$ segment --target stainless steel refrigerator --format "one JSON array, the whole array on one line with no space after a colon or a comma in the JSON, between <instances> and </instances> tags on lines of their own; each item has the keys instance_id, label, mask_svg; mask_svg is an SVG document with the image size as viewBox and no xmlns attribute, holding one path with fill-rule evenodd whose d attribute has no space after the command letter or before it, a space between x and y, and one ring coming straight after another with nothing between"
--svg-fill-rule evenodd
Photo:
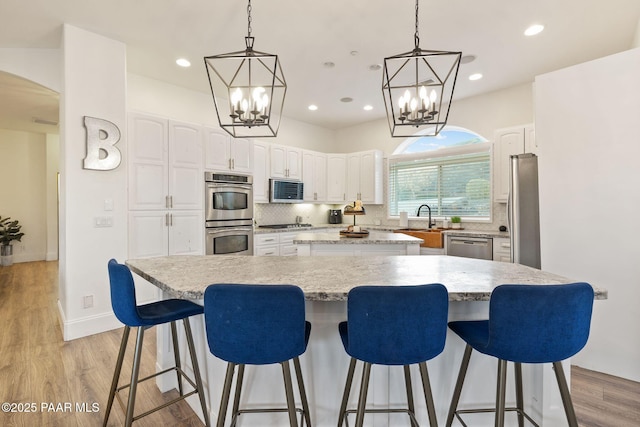
<instances>
[{"instance_id":1,"label":"stainless steel refrigerator","mask_svg":"<svg viewBox=\"0 0 640 427\"><path fill-rule=\"evenodd\" d=\"M538 158L535 154L527 153L510 156L509 196L507 207L507 212L511 244L511 256L512 262L525 265L539 269L541 268L540 243L539 199L538 182Z\"/></svg>"}]
</instances>

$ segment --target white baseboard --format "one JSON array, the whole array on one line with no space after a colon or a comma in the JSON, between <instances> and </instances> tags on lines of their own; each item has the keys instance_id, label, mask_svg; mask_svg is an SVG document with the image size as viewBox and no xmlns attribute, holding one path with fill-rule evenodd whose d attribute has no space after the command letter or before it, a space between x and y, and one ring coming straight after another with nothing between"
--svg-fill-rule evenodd
<instances>
[{"instance_id":1,"label":"white baseboard","mask_svg":"<svg viewBox=\"0 0 640 427\"><path fill-rule=\"evenodd\" d=\"M58 253L57 251L53 251L51 252L47 252L45 261L54 261L58 260Z\"/></svg>"},{"instance_id":2,"label":"white baseboard","mask_svg":"<svg viewBox=\"0 0 640 427\"><path fill-rule=\"evenodd\" d=\"M112 312L89 316L72 320L67 320L65 316L59 300L58 301L58 307L59 321L62 326L63 340L68 341L116 329L123 327L122 323L118 320Z\"/></svg>"}]
</instances>

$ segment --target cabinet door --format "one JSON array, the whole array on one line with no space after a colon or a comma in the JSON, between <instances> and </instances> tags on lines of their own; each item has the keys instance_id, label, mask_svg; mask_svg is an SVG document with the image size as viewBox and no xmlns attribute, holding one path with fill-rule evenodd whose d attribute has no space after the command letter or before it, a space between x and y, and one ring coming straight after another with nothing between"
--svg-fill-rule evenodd
<instances>
[{"instance_id":1,"label":"cabinet door","mask_svg":"<svg viewBox=\"0 0 640 427\"><path fill-rule=\"evenodd\" d=\"M327 198L327 155L319 153L314 156L313 161L313 178L315 194L315 202L325 202ZM304 171L304 165L303 167L303 173Z\"/></svg>"},{"instance_id":2,"label":"cabinet door","mask_svg":"<svg viewBox=\"0 0 640 427\"><path fill-rule=\"evenodd\" d=\"M229 150L230 144L229 142L230 138L228 133L220 129L210 128L204 128L205 169L210 170L228 171L230 168L230 154Z\"/></svg>"},{"instance_id":3,"label":"cabinet door","mask_svg":"<svg viewBox=\"0 0 640 427\"><path fill-rule=\"evenodd\" d=\"M303 160L303 167L302 165L303 176L302 180L304 184L303 200L307 202L313 202L315 198L315 186L314 161L315 157L314 153L310 151L304 150L302 158Z\"/></svg>"},{"instance_id":4,"label":"cabinet door","mask_svg":"<svg viewBox=\"0 0 640 427\"><path fill-rule=\"evenodd\" d=\"M361 158L359 153L352 153L347 155L346 166L346 199L349 201L354 201L360 199L360 160Z\"/></svg>"},{"instance_id":5,"label":"cabinet door","mask_svg":"<svg viewBox=\"0 0 640 427\"><path fill-rule=\"evenodd\" d=\"M170 121L169 126L169 194L171 198L169 207L175 209L202 209L203 205L204 180L203 176L201 128L199 126Z\"/></svg>"},{"instance_id":6,"label":"cabinet door","mask_svg":"<svg viewBox=\"0 0 640 427\"><path fill-rule=\"evenodd\" d=\"M535 129L533 125L529 125L524 127L525 139L525 153L529 153L538 154L538 146L537 141L535 137Z\"/></svg>"},{"instance_id":7,"label":"cabinet door","mask_svg":"<svg viewBox=\"0 0 640 427\"><path fill-rule=\"evenodd\" d=\"M346 171L346 156L343 154L327 154L327 202L334 203L342 203L346 201L345 187Z\"/></svg>"},{"instance_id":8,"label":"cabinet door","mask_svg":"<svg viewBox=\"0 0 640 427\"><path fill-rule=\"evenodd\" d=\"M150 116L131 114L128 119L129 188L128 193L130 210L161 210L167 208L167 197L169 193L168 184L168 147L167 120Z\"/></svg>"},{"instance_id":9,"label":"cabinet door","mask_svg":"<svg viewBox=\"0 0 640 427\"><path fill-rule=\"evenodd\" d=\"M168 254L168 229L169 215L167 211L129 211L128 238L128 258L142 258L164 256Z\"/></svg>"},{"instance_id":10,"label":"cabinet door","mask_svg":"<svg viewBox=\"0 0 640 427\"><path fill-rule=\"evenodd\" d=\"M278 145L272 144L270 150L270 176L273 178L286 178L287 166L287 152L286 147Z\"/></svg>"},{"instance_id":11,"label":"cabinet door","mask_svg":"<svg viewBox=\"0 0 640 427\"><path fill-rule=\"evenodd\" d=\"M494 200L500 202L506 202L508 198L509 182L508 176L510 167L509 160L511 155L520 154L524 152L524 126L498 130L495 133L493 145L494 149Z\"/></svg>"},{"instance_id":12,"label":"cabinet door","mask_svg":"<svg viewBox=\"0 0 640 427\"><path fill-rule=\"evenodd\" d=\"M253 173L253 141L249 139L237 138L238 139L230 138L230 149L231 165L234 172L245 173Z\"/></svg>"},{"instance_id":13,"label":"cabinet door","mask_svg":"<svg viewBox=\"0 0 640 427\"><path fill-rule=\"evenodd\" d=\"M286 153L287 178L291 179L295 179L302 180L302 150L293 148L287 148Z\"/></svg>"},{"instance_id":14,"label":"cabinet door","mask_svg":"<svg viewBox=\"0 0 640 427\"><path fill-rule=\"evenodd\" d=\"M169 255L204 255L204 221L202 211L171 211L169 214L169 224L168 231L169 235L168 242L169 242L168 251Z\"/></svg>"},{"instance_id":15,"label":"cabinet door","mask_svg":"<svg viewBox=\"0 0 640 427\"><path fill-rule=\"evenodd\" d=\"M360 198L364 204L383 204L383 195L382 186L383 174L382 151L375 150L361 153L360 162Z\"/></svg>"},{"instance_id":16,"label":"cabinet door","mask_svg":"<svg viewBox=\"0 0 640 427\"><path fill-rule=\"evenodd\" d=\"M269 200L269 144L261 141L254 141L253 146L254 157L253 160L253 194L255 203L267 203Z\"/></svg>"}]
</instances>

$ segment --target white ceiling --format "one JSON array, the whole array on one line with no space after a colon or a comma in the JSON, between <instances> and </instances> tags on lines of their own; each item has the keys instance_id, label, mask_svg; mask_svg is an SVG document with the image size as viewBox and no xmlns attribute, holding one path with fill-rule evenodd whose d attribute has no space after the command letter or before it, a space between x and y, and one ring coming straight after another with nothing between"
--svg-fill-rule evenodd
<instances>
[{"instance_id":1,"label":"white ceiling","mask_svg":"<svg viewBox=\"0 0 640 427\"><path fill-rule=\"evenodd\" d=\"M252 25L256 50L278 54L288 86L283 115L333 130L384 117L384 106L381 91L382 71L369 71L369 65L382 63L385 57L409 51L413 48L415 0L353 0L331 1L287 0L253 0ZM426 49L463 51L463 55L476 55L476 61L461 66L454 99L459 99L535 80L533 76L631 48L640 17L640 0L475 0L423 0L420 5L420 47ZM202 57L244 49L247 27L246 2L235 0L108 0L0 0L0 48L58 48L62 24L67 23L126 43L128 71L195 90L210 93ZM19 101L6 96L7 84L0 82L0 115L6 119ZM533 23L544 23L546 31L535 37L523 37L523 30ZM188 69L177 67L174 61L179 57L189 58L193 65ZM469 74L482 73L485 78L474 82L468 80ZM314 113L306 108L312 103L320 107ZM332 69L322 66L327 60L336 63ZM365 103L374 106L372 111L363 111ZM354 98L352 103L339 102L344 97Z\"/></svg>"}]
</instances>

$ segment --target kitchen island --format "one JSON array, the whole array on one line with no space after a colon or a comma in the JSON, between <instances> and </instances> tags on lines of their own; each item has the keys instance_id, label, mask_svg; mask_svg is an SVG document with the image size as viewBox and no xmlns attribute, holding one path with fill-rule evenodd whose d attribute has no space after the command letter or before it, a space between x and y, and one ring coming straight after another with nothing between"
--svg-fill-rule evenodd
<instances>
[{"instance_id":1,"label":"kitchen island","mask_svg":"<svg viewBox=\"0 0 640 427\"><path fill-rule=\"evenodd\" d=\"M297 256L348 256L371 255L420 255L420 244L424 243L422 239L399 233L372 230L365 237L349 237L341 235L338 230L317 233L313 232L302 232L296 235L293 241L297 246Z\"/></svg>"},{"instance_id":2,"label":"kitchen island","mask_svg":"<svg viewBox=\"0 0 640 427\"><path fill-rule=\"evenodd\" d=\"M308 350L301 358L313 424L317 427L335 426L349 361L343 349L337 330L338 323L346 319L346 295L351 288L361 285L412 285L437 282L446 285L450 297L449 320L486 319L491 291L494 287L504 283L539 284L569 283L573 280L520 265L464 258L441 256L420 257L414 256L304 257L187 256L172 256L158 258L127 260L132 271L159 287L162 298L177 297L190 299L202 304L202 294L210 283L225 283L294 284L301 287L307 299L307 319L313 324ZM536 421L545 426L564 426L566 422L560 397L551 365L524 365L525 405ZM465 344L452 333L448 333L445 351L428 363L438 420L444 423ZM461 402L461 407L479 403L491 406L494 398L497 366L495 359L474 352ZM226 364L210 354L207 346L203 318L199 316L191 321L205 386L208 390L211 420L216 419ZM257 406L281 406L284 398L281 374L278 364L247 370L245 379L248 392L244 394L244 403ZM377 366L372 369L369 402L375 407L397 407L406 403L403 369ZM166 327L157 331L157 369L168 367L174 359L170 347L170 336ZM246 415L247 426L279 426L287 423L281 414ZM367 425L407 425L407 420L401 415L373 414L367 417ZM426 411L417 369L413 376L417 415L426 424ZM493 426L492 415L482 414L465 417L470 426ZM175 387L175 376L169 375L158 380L158 385L163 392ZM596 299L606 299L607 291L596 287ZM180 351L188 370L190 365L186 351ZM507 404L515 400L513 393L507 393ZM199 404L195 399L191 405L197 413ZM353 406L358 393L352 393ZM186 341L180 337L182 347Z\"/></svg>"}]
</instances>

